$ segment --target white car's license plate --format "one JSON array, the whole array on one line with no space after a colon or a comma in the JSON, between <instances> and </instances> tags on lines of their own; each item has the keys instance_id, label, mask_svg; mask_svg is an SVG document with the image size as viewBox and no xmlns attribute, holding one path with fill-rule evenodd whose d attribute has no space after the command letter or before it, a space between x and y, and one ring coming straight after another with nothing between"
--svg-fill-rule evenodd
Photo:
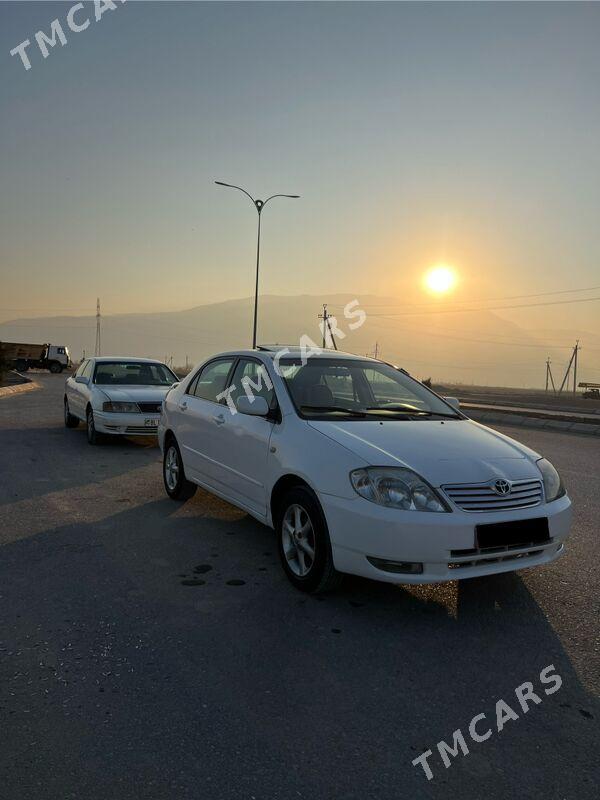
<instances>
[{"instance_id":1,"label":"white car's license plate","mask_svg":"<svg viewBox=\"0 0 600 800\"><path fill-rule=\"evenodd\" d=\"M153 428L158 427L159 422L159 418L146 418L145 421L145 427L148 427Z\"/></svg>"}]
</instances>

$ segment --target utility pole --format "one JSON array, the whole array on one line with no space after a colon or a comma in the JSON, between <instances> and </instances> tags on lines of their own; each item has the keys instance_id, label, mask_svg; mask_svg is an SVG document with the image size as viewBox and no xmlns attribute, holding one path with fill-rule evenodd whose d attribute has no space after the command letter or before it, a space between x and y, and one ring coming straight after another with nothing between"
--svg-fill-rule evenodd
<instances>
[{"instance_id":1,"label":"utility pole","mask_svg":"<svg viewBox=\"0 0 600 800\"><path fill-rule=\"evenodd\" d=\"M318 319L323 320L322 326L322 348L326 350L326 338L327 318L328 314L327 313L327 304L323 303L323 313L318 315Z\"/></svg>"},{"instance_id":2,"label":"utility pole","mask_svg":"<svg viewBox=\"0 0 600 800\"><path fill-rule=\"evenodd\" d=\"M376 341L375 345L374 354L374 358L377 359L378 357L379 350L378 341Z\"/></svg>"},{"instance_id":3,"label":"utility pole","mask_svg":"<svg viewBox=\"0 0 600 800\"><path fill-rule=\"evenodd\" d=\"M557 393L561 394L564 387L568 390L569 386L569 379L571 371L571 367L575 364L574 371L574 381L573 392L576 393L576 381L577 359L578 350L580 349L579 345L579 341L578 339L575 345L563 379L560 387Z\"/></svg>"},{"instance_id":4,"label":"utility pole","mask_svg":"<svg viewBox=\"0 0 600 800\"><path fill-rule=\"evenodd\" d=\"M101 356L101 324L100 301L97 297L96 322L96 331L95 352L95 356Z\"/></svg>"},{"instance_id":5,"label":"utility pole","mask_svg":"<svg viewBox=\"0 0 600 800\"><path fill-rule=\"evenodd\" d=\"M333 347L336 351L338 350L336 340L335 340L333 332L331 328L330 320L330 316L328 315L326 320L328 329L333 346Z\"/></svg>"},{"instance_id":6,"label":"utility pole","mask_svg":"<svg viewBox=\"0 0 600 800\"><path fill-rule=\"evenodd\" d=\"M548 356L546 363L546 393L548 390L548 383L550 379L552 387L554 393L556 393L556 389L551 368L551 362Z\"/></svg>"},{"instance_id":7,"label":"utility pole","mask_svg":"<svg viewBox=\"0 0 600 800\"><path fill-rule=\"evenodd\" d=\"M334 349L338 349L330 322L330 316L327 310L327 304L323 303L323 313L318 315L318 319L323 320L322 327L322 345L323 349L327 349L327 334L328 332Z\"/></svg>"}]
</instances>

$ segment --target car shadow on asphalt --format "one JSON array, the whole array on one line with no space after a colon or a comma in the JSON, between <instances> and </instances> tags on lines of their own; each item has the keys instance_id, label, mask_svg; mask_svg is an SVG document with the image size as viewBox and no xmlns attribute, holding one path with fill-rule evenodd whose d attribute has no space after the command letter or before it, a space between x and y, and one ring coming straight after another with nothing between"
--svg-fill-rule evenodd
<instances>
[{"instance_id":1,"label":"car shadow on asphalt","mask_svg":"<svg viewBox=\"0 0 600 800\"><path fill-rule=\"evenodd\" d=\"M128 703L136 702L136 715L156 735L167 735L174 702L178 702L178 728L194 731L206 692L219 712L216 739L226 727L237 752L260 750L264 763L290 764L299 759L304 769L294 779L307 797L364 796L382 779L419 797L542 797L541 786L553 786L551 797L592 797L600 705L579 678L557 634L525 580L516 573L430 586L396 586L349 577L336 594L307 597L288 584L277 561L274 534L245 515L229 516L228 507L207 509L202 493L187 503L151 499L93 522L69 523L2 547L0 574L6 600L2 611L11 654L20 652L24 644L18 631L40 630L40 621L55 617L97 639L110 620L112 660L136 665L127 689L121 685L119 707L113 711L127 731ZM470 744L469 756L458 756L447 771L437 757L436 742L449 741L459 727L466 736L470 720L484 712L493 731L488 741ZM165 769L198 778L206 767L194 736ZM42 635L72 670L68 642L74 638L66 625L59 625ZM543 700L523 715L513 690L527 680ZM551 663L564 684L556 694L545 697L539 675ZM518 714L500 734L495 729L495 703L502 698ZM411 761L427 749L433 749L434 780L429 784ZM156 675L169 675L169 686L189 687L179 696L165 695ZM242 784L248 774L231 762L228 775ZM11 657L4 662L7 676L24 667ZM60 763L62 740L52 743L53 763ZM202 690L190 691L202 666ZM86 704L88 690L83 683L78 690ZM198 585L181 584L195 574Z\"/></svg>"}]
</instances>

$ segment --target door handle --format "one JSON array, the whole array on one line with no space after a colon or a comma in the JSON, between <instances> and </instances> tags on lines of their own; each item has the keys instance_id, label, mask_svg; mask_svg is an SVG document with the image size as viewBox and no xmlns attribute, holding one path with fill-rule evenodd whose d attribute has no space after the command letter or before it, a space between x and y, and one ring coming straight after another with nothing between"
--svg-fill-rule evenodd
<instances>
[{"instance_id":1,"label":"door handle","mask_svg":"<svg viewBox=\"0 0 600 800\"><path fill-rule=\"evenodd\" d=\"M213 416L213 420L217 425L221 425L225 423L225 419L223 414L221 414Z\"/></svg>"},{"instance_id":2,"label":"door handle","mask_svg":"<svg viewBox=\"0 0 600 800\"><path fill-rule=\"evenodd\" d=\"M187 409L187 402L184 401L178 405L178 408L182 411L188 410Z\"/></svg>"}]
</instances>

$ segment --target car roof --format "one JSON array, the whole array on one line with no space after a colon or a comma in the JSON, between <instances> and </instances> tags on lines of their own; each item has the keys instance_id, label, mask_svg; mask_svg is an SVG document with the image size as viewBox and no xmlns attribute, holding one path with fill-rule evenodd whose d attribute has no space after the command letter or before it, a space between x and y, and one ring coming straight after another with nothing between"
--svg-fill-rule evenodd
<instances>
[{"instance_id":1,"label":"car roof","mask_svg":"<svg viewBox=\"0 0 600 800\"><path fill-rule=\"evenodd\" d=\"M370 357L333 349L323 348L315 350L310 346L306 346L278 344L271 345L259 345L256 349L237 350L220 353L211 356L209 360L216 358L232 356L254 356L261 355L267 358L275 359L273 358L283 351L282 359L298 357L303 357L311 359L329 359L334 358L342 360L348 360L371 361L374 363L383 363Z\"/></svg>"},{"instance_id":2,"label":"car roof","mask_svg":"<svg viewBox=\"0 0 600 800\"><path fill-rule=\"evenodd\" d=\"M117 357L103 356L94 356L89 359L99 363L109 362L112 363L117 363L121 362L126 363L134 362L138 363L159 364L164 365L164 363L156 359L152 359L139 357L125 357L121 356Z\"/></svg>"}]
</instances>

